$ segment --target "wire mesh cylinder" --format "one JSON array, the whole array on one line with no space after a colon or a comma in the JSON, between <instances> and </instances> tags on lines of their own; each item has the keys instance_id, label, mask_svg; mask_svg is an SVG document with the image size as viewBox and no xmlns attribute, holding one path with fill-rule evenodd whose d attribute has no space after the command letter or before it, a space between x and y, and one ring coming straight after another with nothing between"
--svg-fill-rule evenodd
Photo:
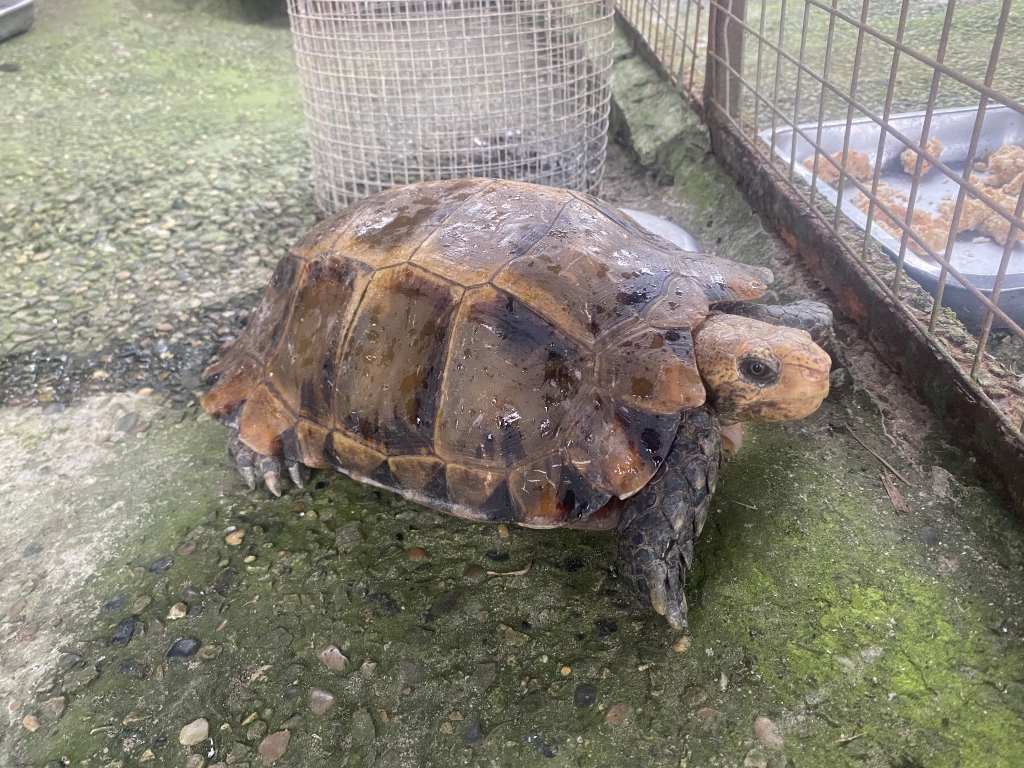
<instances>
[{"instance_id":1,"label":"wire mesh cylinder","mask_svg":"<svg viewBox=\"0 0 1024 768\"><path fill-rule=\"evenodd\" d=\"M315 195L320 208L330 214L357 199L391 187L419 181L478 176L520 180L598 193L605 159L612 56L613 2L606 0L291 0L288 4L313 161Z\"/></svg>"}]
</instances>

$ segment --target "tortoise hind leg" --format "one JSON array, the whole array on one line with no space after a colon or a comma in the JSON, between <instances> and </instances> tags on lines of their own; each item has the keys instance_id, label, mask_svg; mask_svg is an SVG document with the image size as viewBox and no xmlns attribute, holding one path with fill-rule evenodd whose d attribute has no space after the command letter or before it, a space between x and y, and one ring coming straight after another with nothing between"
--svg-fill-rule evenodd
<instances>
[{"instance_id":1,"label":"tortoise hind leg","mask_svg":"<svg viewBox=\"0 0 1024 768\"><path fill-rule=\"evenodd\" d=\"M721 461L722 450L717 419L709 406L684 413L673 447L650 483L636 495L626 500L618 526L618 562L620 571L629 591L641 602L649 605L676 629L685 629L687 625L687 606L684 591L686 570L692 565L694 540L699 536L707 516Z\"/></svg>"},{"instance_id":2,"label":"tortoise hind leg","mask_svg":"<svg viewBox=\"0 0 1024 768\"><path fill-rule=\"evenodd\" d=\"M234 460L237 468L250 489L255 489L257 479L262 479L271 493L278 497L282 495L281 479L282 461L279 457L260 454L252 450L240 439L238 427L232 427L227 446L228 455ZM285 461L290 476L297 487L303 487L303 481L309 478L309 469L299 462Z\"/></svg>"}]
</instances>

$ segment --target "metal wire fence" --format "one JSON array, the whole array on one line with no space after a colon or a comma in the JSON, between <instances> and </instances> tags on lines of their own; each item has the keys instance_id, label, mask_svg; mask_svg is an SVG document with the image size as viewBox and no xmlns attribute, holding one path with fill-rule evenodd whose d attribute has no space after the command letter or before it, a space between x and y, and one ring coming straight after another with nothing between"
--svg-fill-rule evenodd
<instances>
[{"instance_id":1,"label":"metal wire fence","mask_svg":"<svg viewBox=\"0 0 1024 768\"><path fill-rule=\"evenodd\" d=\"M303 93L314 168L314 187L318 205L329 214L364 196L415 181L481 176L515 179L593 192L600 189L606 145L613 25L611 0L289 0L289 13Z\"/></svg>"},{"instance_id":2,"label":"metal wire fence","mask_svg":"<svg viewBox=\"0 0 1024 768\"><path fill-rule=\"evenodd\" d=\"M998 375L1019 398L1024 382L1024 31L1024 8L1013 8L1012 0L925 2L895 0L621 0L617 11L655 53L682 93L703 111L713 110L732 133L741 134L779 181L796 193L902 312L934 339L953 310L975 335L962 367L975 378ZM700 39L707 39L705 86L698 80ZM905 290L908 275L931 295ZM695 20L692 27L679 26L677 19Z\"/></svg>"}]
</instances>

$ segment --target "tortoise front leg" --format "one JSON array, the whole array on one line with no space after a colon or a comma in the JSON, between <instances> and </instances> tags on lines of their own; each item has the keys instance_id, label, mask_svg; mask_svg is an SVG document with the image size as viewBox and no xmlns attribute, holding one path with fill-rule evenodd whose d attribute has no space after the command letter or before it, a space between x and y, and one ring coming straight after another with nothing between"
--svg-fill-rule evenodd
<instances>
[{"instance_id":1,"label":"tortoise front leg","mask_svg":"<svg viewBox=\"0 0 1024 768\"><path fill-rule=\"evenodd\" d=\"M722 448L717 420L712 409L706 406L685 413L673 446L650 484L625 502L618 526L618 565L627 588L639 600L666 618L672 627L683 630L687 627L687 605L684 592L686 570L692 565L694 540L699 536L706 519L722 458Z\"/></svg>"}]
</instances>

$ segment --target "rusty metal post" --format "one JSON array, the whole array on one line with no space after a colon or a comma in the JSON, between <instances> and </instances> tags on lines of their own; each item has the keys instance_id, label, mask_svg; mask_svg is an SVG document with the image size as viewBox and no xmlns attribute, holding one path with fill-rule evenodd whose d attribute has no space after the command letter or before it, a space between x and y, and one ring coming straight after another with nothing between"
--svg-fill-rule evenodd
<instances>
[{"instance_id":1,"label":"rusty metal post","mask_svg":"<svg viewBox=\"0 0 1024 768\"><path fill-rule=\"evenodd\" d=\"M744 32L742 23L746 15L746 0L712 0L709 8L707 62L704 95L705 111L718 110L732 122L739 122L741 118L741 81L743 68Z\"/></svg>"}]
</instances>

